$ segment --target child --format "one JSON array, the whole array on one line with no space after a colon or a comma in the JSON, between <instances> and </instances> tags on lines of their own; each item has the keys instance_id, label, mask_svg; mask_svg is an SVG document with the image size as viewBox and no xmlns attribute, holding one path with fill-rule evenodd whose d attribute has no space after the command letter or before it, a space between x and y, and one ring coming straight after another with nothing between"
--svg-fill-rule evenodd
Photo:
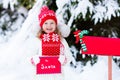
<instances>
[{"instance_id":1,"label":"child","mask_svg":"<svg viewBox=\"0 0 120 80\"><path fill-rule=\"evenodd\" d=\"M70 55L72 55L70 51L67 43L65 39L61 36L64 34L60 32L58 28L58 24L56 16L54 11L52 10L48 10L50 9L46 6L43 6L41 9L41 11L39 15L39 21L41 29L38 34L38 37L40 41L40 45L38 54L32 57L31 61L33 65L35 65L37 67L39 63L42 63L42 58L53 57L57 57L57 60L52 61L52 63L56 63L60 62L61 65L59 65L61 69L60 68L60 73L59 71L56 73L43 72L43 75L41 70L40 75L38 71L37 77L40 79L38 80L64 80L64 75L63 66L70 63L72 56ZM51 69L55 67L51 66L43 66L44 69L44 67L48 68L52 68ZM36 69L39 71L41 69Z\"/></svg>"}]
</instances>

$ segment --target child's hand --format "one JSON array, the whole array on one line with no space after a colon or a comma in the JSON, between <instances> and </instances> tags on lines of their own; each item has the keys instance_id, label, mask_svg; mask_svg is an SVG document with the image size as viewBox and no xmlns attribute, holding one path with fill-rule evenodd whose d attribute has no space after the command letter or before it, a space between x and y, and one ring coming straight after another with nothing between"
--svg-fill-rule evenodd
<instances>
[{"instance_id":1,"label":"child's hand","mask_svg":"<svg viewBox=\"0 0 120 80\"><path fill-rule=\"evenodd\" d=\"M37 65L40 61L40 59L38 55L35 55L37 56L33 56L31 59L31 62L33 65Z\"/></svg>"},{"instance_id":2,"label":"child's hand","mask_svg":"<svg viewBox=\"0 0 120 80\"><path fill-rule=\"evenodd\" d=\"M62 65L65 65L67 61L66 57L64 56L66 55L60 55L58 60L59 60Z\"/></svg>"}]
</instances>

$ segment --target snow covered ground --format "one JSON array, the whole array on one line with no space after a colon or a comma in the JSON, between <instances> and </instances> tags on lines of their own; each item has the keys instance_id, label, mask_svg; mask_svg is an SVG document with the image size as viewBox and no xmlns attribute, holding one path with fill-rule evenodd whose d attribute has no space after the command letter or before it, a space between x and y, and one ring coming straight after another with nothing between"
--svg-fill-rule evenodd
<instances>
[{"instance_id":1,"label":"snow covered ground","mask_svg":"<svg viewBox=\"0 0 120 80\"><path fill-rule=\"evenodd\" d=\"M7 44L1 45L0 50L0 80L38 80L35 76L35 68L30 62L30 58L33 54L31 53L36 51L35 45L36 47L37 43L36 38L32 37L27 40L27 41L22 44L16 44L20 46L18 46L14 45L17 43L13 41ZM108 80L108 57L106 56L99 56L98 59L97 63L96 63L92 66L91 66L89 61L86 65L86 66L83 67L80 62L76 63L78 64L76 68L74 68L68 65L64 67L65 71L65 80ZM112 74L113 80L120 80L120 70L116 64L112 60ZM35 46L32 46L33 45ZM26 50L27 49L29 50Z\"/></svg>"},{"instance_id":2,"label":"snow covered ground","mask_svg":"<svg viewBox=\"0 0 120 80\"><path fill-rule=\"evenodd\" d=\"M108 80L107 77L107 65L104 60L102 60L100 61L93 66L94 67L88 66L84 67L84 71L80 73L75 72L72 68L67 66L66 68L65 66L65 80ZM14 69L9 71L7 71L2 73L1 71L0 74L0 80L32 80L32 76L28 74L25 74L24 71L21 71L21 73L17 72L19 71ZM120 74L120 70L115 66L117 65L113 64L113 80L120 80L120 76L119 76ZM26 69L24 69L25 71L26 73Z\"/></svg>"}]
</instances>

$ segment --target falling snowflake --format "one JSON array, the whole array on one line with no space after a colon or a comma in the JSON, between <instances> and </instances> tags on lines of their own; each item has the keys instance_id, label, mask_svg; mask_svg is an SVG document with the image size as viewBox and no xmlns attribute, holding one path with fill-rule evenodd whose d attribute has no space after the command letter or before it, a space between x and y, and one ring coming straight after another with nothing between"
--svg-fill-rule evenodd
<instances>
[{"instance_id":1,"label":"falling snowflake","mask_svg":"<svg viewBox=\"0 0 120 80\"><path fill-rule=\"evenodd\" d=\"M57 41L58 43L59 39L59 36L57 34L53 34L52 37L53 42Z\"/></svg>"},{"instance_id":2,"label":"falling snowflake","mask_svg":"<svg viewBox=\"0 0 120 80\"><path fill-rule=\"evenodd\" d=\"M50 38L50 35L49 34L45 34L44 33L43 38L44 43L45 41L49 42Z\"/></svg>"}]
</instances>

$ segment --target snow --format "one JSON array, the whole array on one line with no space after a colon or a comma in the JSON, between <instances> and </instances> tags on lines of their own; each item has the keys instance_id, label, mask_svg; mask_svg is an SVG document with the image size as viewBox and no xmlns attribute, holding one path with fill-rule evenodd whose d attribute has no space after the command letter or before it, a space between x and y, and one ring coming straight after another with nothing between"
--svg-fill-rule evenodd
<instances>
[{"instance_id":1,"label":"snow","mask_svg":"<svg viewBox=\"0 0 120 80\"><path fill-rule=\"evenodd\" d=\"M32 42L36 42L36 40L34 41L34 39L29 40L31 41L28 40L26 45L21 45L20 47L22 46L23 48L27 47L32 50L28 51L25 50L22 52L20 48L19 52L17 48L13 50L19 53L23 52L26 52L23 54L13 54L12 53L6 57L4 57L5 61L2 61L5 63L0 63L1 64L3 64L0 67L0 80L29 80L27 79L32 80L35 75L34 76L34 71L32 67L33 66L29 64L29 59L24 56L29 56L27 55L29 54L25 55L24 54L29 53L33 50L33 49L34 48L29 46L34 44L35 47L35 44L37 45L37 43L32 43L30 44L28 43ZM77 63L77 67L75 68L72 67L68 65L64 67L65 71L65 80L107 80L108 76L107 77L108 73L107 57L108 58L107 56L99 56L97 63L95 63L92 67L89 61L86 66L82 66L80 62ZM120 76L120 70L114 62L112 62L113 76L113 80L120 80L119 74ZM1 57L6 56L6 54L2 54L2 56L0 56L1 61L2 60ZM1 51L6 51L6 47L2 48L4 49ZM6 45L8 45L7 43Z\"/></svg>"},{"instance_id":2,"label":"snow","mask_svg":"<svg viewBox=\"0 0 120 80\"><path fill-rule=\"evenodd\" d=\"M1 2L3 3L3 7L7 9L10 3L10 8L13 12L14 10L14 5L17 4L17 0L2 0Z\"/></svg>"},{"instance_id":3,"label":"snow","mask_svg":"<svg viewBox=\"0 0 120 80\"><path fill-rule=\"evenodd\" d=\"M118 16L116 14L116 13L120 8L118 3L116 1L112 0L105 0L102 2L98 2L94 9L93 10L94 14L95 13L92 18L93 19L95 19L94 23L96 24L98 22L103 22L105 20L111 20L112 15L114 17ZM119 13L117 13L118 15L119 17Z\"/></svg>"},{"instance_id":4,"label":"snow","mask_svg":"<svg viewBox=\"0 0 120 80\"><path fill-rule=\"evenodd\" d=\"M1 12L3 16L1 16L0 21L0 26L1 28L4 24L7 28L7 30L5 30L5 31L0 28L0 43L3 43L8 41L11 37L12 36L15 34L16 34L17 31L20 30L21 27L24 20L25 20L25 16L26 17L28 12L27 9L26 9L23 7L19 7L16 11L15 13L14 11L14 15L10 15L7 13L5 12L7 11L1 11ZM14 22L12 21L11 20L11 19L15 19Z\"/></svg>"},{"instance_id":5,"label":"snow","mask_svg":"<svg viewBox=\"0 0 120 80\"><path fill-rule=\"evenodd\" d=\"M84 19L86 15L89 8L91 15L92 13L93 7L92 3L89 2L89 0L80 0L76 9L74 10L76 11L72 11L75 13L73 13L75 16L76 19L77 17L81 12Z\"/></svg>"},{"instance_id":6,"label":"snow","mask_svg":"<svg viewBox=\"0 0 120 80\"><path fill-rule=\"evenodd\" d=\"M37 0L37 1L34 7L29 11L28 16L24 23L23 24L21 29L15 34L14 35L7 43L0 44L0 80L38 80L35 76L35 72L34 68L35 68L30 62L31 56L35 55L37 52L39 46L39 42L37 38L35 37L37 33L40 28L38 27L39 25L37 18L38 16L39 10L42 5L42 1L41 0ZM107 80L108 78L108 56L98 56L98 61L92 66L89 61L86 65L87 66L83 66L81 62L76 62L76 68L71 67L73 66L68 65L64 66L65 72L65 80ZM113 80L120 80L120 70L116 64L112 60L112 68ZM12 1L10 0L5 0L3 1L7 3L4 3L7 9L7 5L9 3L5 1ZM69 25L73 23L72 22L74 19L74 17L73 16L69 22ZM73 51L77 53L77 52L74 47L71 49L75 49ZM57 4L60 6L58 7L63 6L61 2L61 5ZM62 0L66 2L69 0ZM58 0L56 1L63 2L59 0ZM86 11L82 11L85 13L86 13ZM97 19L97 17L93 17L96 19ZM98 8L101 9L101 8L102 7ZM81 1L83 0L78 0ZM89 0L84 0L87 1ZM12 6L11 8L13 9ZM103 11L104 13L104 8ZM97 24L97 21L96 22Z\"/></svg>"}]
</instances>

